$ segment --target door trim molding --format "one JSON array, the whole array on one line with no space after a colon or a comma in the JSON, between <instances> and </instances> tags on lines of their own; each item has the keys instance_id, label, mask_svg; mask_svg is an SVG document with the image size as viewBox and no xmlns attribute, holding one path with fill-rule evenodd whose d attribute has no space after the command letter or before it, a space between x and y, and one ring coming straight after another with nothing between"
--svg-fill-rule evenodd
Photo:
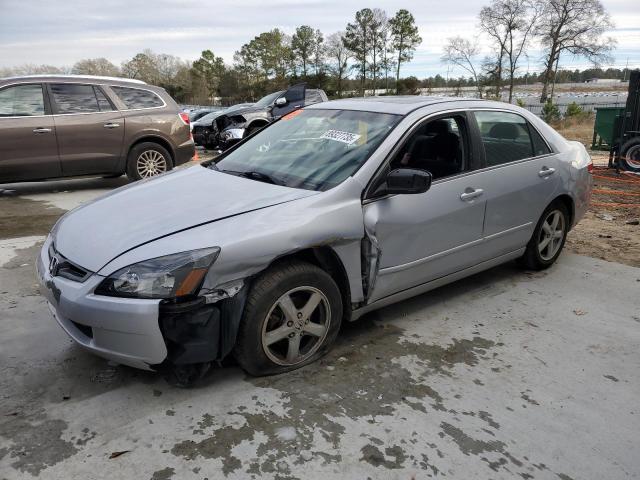
<instances>
[{"instance_id":1,"label":"door trim molding","mask_svg":"<svg viewBox=\"0 0 640 480\"><path fill-rule=\"evenodd\" d=\"M490 241L500 237L531 226L534 222L527 222L527 223L501 231L467 243L439 252L435 254L406 263L394 266L383 268L379 270L379 275L383 275L400 272L420 265L428 262L460 251L464 249Z\"/></svg>"},{"instance_id":2,"label":"door trim molding","mask_svg":"<svg viewBox=\"0 0 640 480\"><path fill-rule=\"evenodd\" d=\"M519 257L524 253L525 247L480 263L473 266L407 289L400 291L377 300L371 303L352 311L350 321L354 321L367 313L401 301L418 295L455 281L483 271Z\"/></svg>"}]
</instances>

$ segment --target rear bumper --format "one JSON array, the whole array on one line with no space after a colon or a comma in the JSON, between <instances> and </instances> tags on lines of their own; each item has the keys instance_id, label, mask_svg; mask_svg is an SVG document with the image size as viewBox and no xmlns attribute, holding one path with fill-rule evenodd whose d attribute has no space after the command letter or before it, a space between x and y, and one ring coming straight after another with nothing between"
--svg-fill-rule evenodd
<instances>
[{"instance_id":1,"label":"rear bumper","mask_svg":"<svg viewBox=\"0 0 640 480\"><path fill-rule=\"evenodd\" d=\"M195 146L194 141L191 139L177 147L175 154L175 166L177 166L188 162L192 160L195 155Z\"/></svg>"},{"instance_id":2,"label":"rear bumper","mask_svg":"<svg viewBox=\"0 0 640 480\"><path fill-rule=\"evenodd\" d=\"M573 221L571 227L572 228L584 217L590 205L593 186L593 177L586 167L577 171L577 176L575 184L574 207L575 208Z\"/></svg>"}]
</instances>

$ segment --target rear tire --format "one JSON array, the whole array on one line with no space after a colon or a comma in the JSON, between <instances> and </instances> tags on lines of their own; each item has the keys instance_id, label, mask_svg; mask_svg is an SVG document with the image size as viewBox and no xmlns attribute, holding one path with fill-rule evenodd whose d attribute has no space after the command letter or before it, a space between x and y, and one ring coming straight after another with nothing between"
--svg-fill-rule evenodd
<instances>
[{"instance_id":1,"label":"rear tire","mask_svg":"<svg viewBox=\"0 0 640 480\"><path fill-rule=\"evenodd\" d=\"M169 171L173 168L173 164L171 156L167 149L157 143L151 142L142 142L132 147L128 155L126 172L128 177L131 181L137 181L146 178L150 178Z\"/></svg>"},{"instance_id":2,"label":"rear tire","mask_svg":"<svg viewBox=\"0 0 640 480\"><path fill-rule=\"evenodd\" d=\"M546 208L536 226L531 239L527 245L525 253L519 260L522 266L532 270L542 270L551 266L558 258L564 246L569 228L570 215L565 204L560 201L554 201Z\"/></svg>"},{"instance_id":3,"label":"rear tire","mask_svg":"<svg viewBox=\"0 0 640 480\"><path fill-rule=\"evenodd\" d=\"M623 145L620 150L620 165L623 169L631 172L640 173L640 137L636 137L631 139L624 144Z\"/></svg>"},{"instance_id":4,"label":"rear tire","mask_svg":"<svg viewBox=\"0 0 640 480\"><path fill-rule=\"evenodd\" d=\"M256 279L247 298L234 349L234 356L245 371L252 375L258 376L282 373L296 369L315 361L327 353L333 344L339 331L343 314L342 298L338 287L328 273L314 265L298 261L285 261L267 270Z\"/></svg>"}]
</instances>

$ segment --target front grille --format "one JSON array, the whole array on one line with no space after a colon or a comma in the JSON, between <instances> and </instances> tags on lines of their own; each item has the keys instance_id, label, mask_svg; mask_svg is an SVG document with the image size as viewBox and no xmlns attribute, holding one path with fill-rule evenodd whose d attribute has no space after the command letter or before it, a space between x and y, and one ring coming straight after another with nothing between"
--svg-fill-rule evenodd
<instances>
[{"instance_id":1,"label":"front grille","mask_svg":"<svg viewBox=\"0 0 640 480\"><path fill-rule=\"evenodd\" d=\"M49 263L48 268L49 272L53 277L57 276L80 282L84 282L92 273L91 271L87 270L72 262L58 252L52 242L48 250Z\"/></svg>"}]
</instances>

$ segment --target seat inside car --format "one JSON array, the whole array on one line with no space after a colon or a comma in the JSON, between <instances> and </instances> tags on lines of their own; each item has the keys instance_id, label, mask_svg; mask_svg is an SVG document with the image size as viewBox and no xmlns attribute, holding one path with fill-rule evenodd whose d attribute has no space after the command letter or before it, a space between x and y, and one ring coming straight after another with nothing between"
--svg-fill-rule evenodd
<instances>
[{"instance_id":1,"label":"seat inside car","mask_svg":"<svg viewBox=\"0 0 640 480\"><path fill-rule=\"evenodd\" d=\"M461 171L463 151L459 136L451 130L451 121L443 119L427 123L409 144L408 152L405 157L406 166L427 170L432 173L434 179L451 175Z\"/></svg>"},{"instance_id":2,"label":"seat inside car","mask_svg":"<svg viewBox=\"0 0 640 480\"><path fill-rule=\"evenodd\" d=\"M531 144L527 133L519 129L517 125L512 123L501 122L492 125L487 134L483 139L487 162L487 166L500 165L531 156Z\"/></svg>"}]
</instances>

